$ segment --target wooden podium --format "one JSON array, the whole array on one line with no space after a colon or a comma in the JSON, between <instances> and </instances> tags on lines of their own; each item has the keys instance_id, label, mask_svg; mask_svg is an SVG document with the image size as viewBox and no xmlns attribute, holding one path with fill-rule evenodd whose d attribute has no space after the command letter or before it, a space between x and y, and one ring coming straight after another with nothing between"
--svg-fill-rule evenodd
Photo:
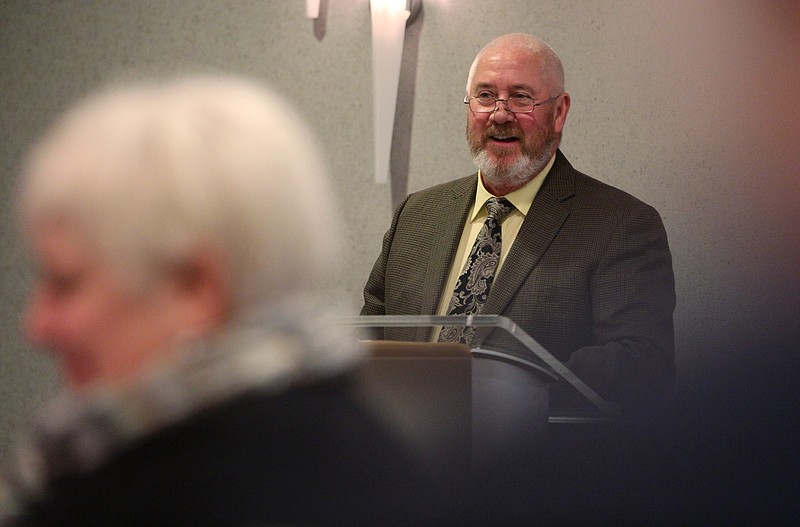
<instances>
[{"instance_id":1,"label":"wooden podium","mask_svg":"<svg viewBox=\"0 0 800 527\"><path fill-rule=\"evenodd\" d=\"M373 405L375 410L397 426L396 433L415 450L427 469L439 480L469 470L472 452L472 383L472 361L469 348L462 344L427 343L388 341L362 341L369 354L361 366L360 378L366 391L365 399Z\"/></svg>"},{"instance_id":2,"label":"wooden podium","mask_svg":"<svg viewBox=\"0 0 800 527\"><path fill-rule=\"evenodd\" d=\"M362 369L364 384L377 410L388 415L399 425L400 433L419 449L431 467L450 470L466 462L479 470L539 450L547 439L549 423L586 420L595 422L614 418L617 408L606 402L533 339L506 317L491 315L469 316L368 316L343 319L342 324L350 327L427 326L452 325L492 326L509 332L523 345L527 353L468 347L462 344L428 342L362 341L368 351L368 358ZM592 414L553 415L549 406L549 384L560 379L571 385L595 407Z\"/></svg>"}]
</instances>

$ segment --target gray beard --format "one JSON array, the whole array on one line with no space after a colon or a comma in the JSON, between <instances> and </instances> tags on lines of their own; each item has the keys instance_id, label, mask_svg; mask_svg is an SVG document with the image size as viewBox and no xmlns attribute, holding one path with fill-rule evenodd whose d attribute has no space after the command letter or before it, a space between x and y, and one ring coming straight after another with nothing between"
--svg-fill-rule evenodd
<instances>
[{"instance_id":1,"label":"gray beard","mask_svg":"<svg viewBox=\"0 0 800 527\"><path fill-rule=\"evenodd\" d=\"M490 158L485 149L481 149L473 155L473 163L480 170L483 177L496 186L508 186L517 189L521 187L543 170L552 156L552 147L557 138L551 138L536 157L525 154L520 155L512 165L501 166Z\"/></svg>"}]
</instances>

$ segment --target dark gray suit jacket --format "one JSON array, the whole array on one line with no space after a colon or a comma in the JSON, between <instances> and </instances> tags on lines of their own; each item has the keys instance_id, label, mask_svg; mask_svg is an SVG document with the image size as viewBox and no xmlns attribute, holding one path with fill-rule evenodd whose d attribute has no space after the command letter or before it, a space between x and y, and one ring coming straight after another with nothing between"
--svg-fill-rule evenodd
<instances>
[{"instance_id":1,"label":"dark gray suit jacket","mask_svg":"<svg viewBox=\"0 0 800 527\"><path fill-rule=\"evenodd\" d=\"M663 394L673 383L675 374L673 316L675 297L671 256L663 223L655 209L632 196L575 170L559 150L552 168L535 199L485 303L482 314L499 314L510 318L600 394L609 400L622 401ZM474 175L410 194L396 210L381 251L365 287L362 315L435 314L466 219L474 200L478 177ZM493 349L518 350L517 342L504 331L479 327L472 345ZM388 328L369 335L377 339L423 341L430 339L431 328Z\"/></svg>"}]
</instances>

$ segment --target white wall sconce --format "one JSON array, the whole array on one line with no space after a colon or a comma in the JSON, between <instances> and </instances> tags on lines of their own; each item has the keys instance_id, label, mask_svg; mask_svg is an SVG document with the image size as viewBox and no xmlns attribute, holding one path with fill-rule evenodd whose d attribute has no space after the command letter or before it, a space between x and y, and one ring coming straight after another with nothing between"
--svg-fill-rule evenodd
<instances>
[{"instance_id":1,"label":"white wall sconce","mask_svg":"<svg viewBox=\"0 0 800 527\"><path fill-rule=\"evenodd\" d=\"M315 19L319 17L320 4L320 0L306 0L306 15L308 18Z\"/></svg>"},{"instance_id":2,"label":"white wall sconce","mask_svg":"<svg viewBox=\"0 0 800 527\"><path fill-rule=\"evenodd\" d=\"M412 21L420 9L422 0L370 0L372 31L374 128L375 160L375 183L388 183L390 171L390 160L398 90L406 25Z\"/></svg>"}]
</instances>

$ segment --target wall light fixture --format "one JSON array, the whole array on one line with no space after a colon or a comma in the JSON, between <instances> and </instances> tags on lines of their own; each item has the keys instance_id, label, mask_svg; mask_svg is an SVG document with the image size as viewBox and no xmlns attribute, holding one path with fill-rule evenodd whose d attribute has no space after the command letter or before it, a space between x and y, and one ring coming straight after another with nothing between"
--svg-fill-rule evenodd
<instances>
[{"instance_id":1,"label":"wall light fixture","mask_svg":"<svg viewBox=\"0 0 800 527\"><path fill-rule=\"evenodd\" d=\"M374 133L375 155L375 183L388 183L390 169L390 159L397 98L406 26L420 10L422 0L370 0L372 31L373 81Z\"/></svg>"}]
</instances>

